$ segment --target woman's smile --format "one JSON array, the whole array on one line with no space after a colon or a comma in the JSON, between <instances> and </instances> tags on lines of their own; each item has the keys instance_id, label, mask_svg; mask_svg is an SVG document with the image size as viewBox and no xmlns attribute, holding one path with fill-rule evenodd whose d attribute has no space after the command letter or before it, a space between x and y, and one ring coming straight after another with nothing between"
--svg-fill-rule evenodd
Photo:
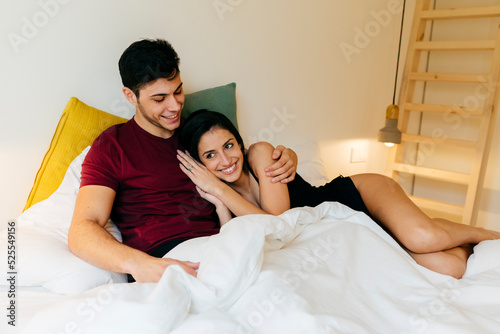
<instances>
[{"instance_id":1,"label":"woman's smile","mask_svg":"<svg viewBox=\"0 0 500 334\"><path fill-rule=\"evenodd\" d=\"M237 166L237 162L235 163L231 166L228 168L220 170L223 174L228 175L229 175L235 172Z\"/></svg>"}]
</instances>

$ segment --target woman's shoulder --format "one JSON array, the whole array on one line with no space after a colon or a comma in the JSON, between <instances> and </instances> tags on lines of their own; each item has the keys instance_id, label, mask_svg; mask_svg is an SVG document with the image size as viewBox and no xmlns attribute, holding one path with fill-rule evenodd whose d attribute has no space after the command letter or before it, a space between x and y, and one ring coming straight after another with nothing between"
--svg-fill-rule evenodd
<instances>
[{"instance_id":1,"label":"woman's shoulder","mask_svg":"<svg viewBox=\"0 0 500 334\"><path fill-rule=\"evenodd\" d=\"M274 146L267 142L258 142L251 145L248 149L247 154L247 158L249 163L268 163L273 160L272 157L272 153L274 150Z\"/></svg>"},{"instance_id":2,"label":"woman's shoulder","mask_svg":"<svg viewBox=\"0 0 500 334\"><path fill-rule=\"evenodd\" d=\"M267 142L256 142L258 143L251 144L248 149L247 154L247 156L255 158L255 157L259 157L264 154L271 153L274 151L274 146ZM271 158L271 154L267 155L270 160Z\"/></svg>"},{"instance_id":3,"label":"woman's shoulder","mask_svg":"<svg viewBox=\"0 0 500 334\"><path fill-rule=\"evenodd\" d=\"M255 171L262 170L274 162L272 158L272 152L274 151L274 147L270 143L264 142L258 142L253 144L248 148L246 156L247 156L247 163L249 168L256 179L260 176L255 174Z\"/></svg>"}]
</instances>

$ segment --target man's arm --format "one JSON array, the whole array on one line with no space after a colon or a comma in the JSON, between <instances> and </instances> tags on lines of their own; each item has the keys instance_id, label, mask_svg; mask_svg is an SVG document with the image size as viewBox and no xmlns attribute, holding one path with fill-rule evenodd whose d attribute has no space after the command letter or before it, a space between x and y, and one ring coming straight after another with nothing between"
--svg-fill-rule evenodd
<instances>
[{"instance_id":1,"label":"man's arm","mask_svg":"<svg viewBox=\"0 0 500 334\"><path fill-rule=\"evenodd\" d=\"M110 188L102 186L84 186L79 191L75 205L75 209L68 236L68 246L73 253L87 262L106 270L131 274L137 282L158 282L165 269L170 265L175 264L179 265L188 273L195 276L199 264L186 261L179 261L171 259L162 259L153 257L143 252L125 245L117 241L104 227L109 217L116 193Z\"/></svg>"}]
</instances>

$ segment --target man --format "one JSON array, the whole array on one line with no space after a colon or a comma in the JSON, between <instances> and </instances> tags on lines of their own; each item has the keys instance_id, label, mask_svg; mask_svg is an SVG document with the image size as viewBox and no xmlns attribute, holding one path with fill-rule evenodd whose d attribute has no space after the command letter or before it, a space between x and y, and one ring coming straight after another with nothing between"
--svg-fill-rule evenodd
<instances>
[{"instance_id":1,"label":"man","mask_svg":"<svg viewBox=\"0 0 500 334\"><path fill-rule=\"evenodd\" d=\"M218 233L219 228L213 206L201 198L194 185L180 169L177 158L178 140L176 131L181 125L181 113L184 102L184 96L179 68L179 58L170 44L163 40L143 40L134 43L125 50L120 59L119 66L123 84L123 92L128 101L136 107L136 114L127 123L114 126L103 132L94 142L82 166L81 184L68 237L70 250L85 261L107 270L129 274L138 282L158 282L168 265L178 265L188 273L195 276L199 263L162 258L168 251L184 240ZM267 169L275 181L287 182L293 179L298 159L294 152L279 146L273 153L273 158L281 158ZM124 243L119 242L103 228L110 217L120 230Z\"/></svg>"}]
</instances>

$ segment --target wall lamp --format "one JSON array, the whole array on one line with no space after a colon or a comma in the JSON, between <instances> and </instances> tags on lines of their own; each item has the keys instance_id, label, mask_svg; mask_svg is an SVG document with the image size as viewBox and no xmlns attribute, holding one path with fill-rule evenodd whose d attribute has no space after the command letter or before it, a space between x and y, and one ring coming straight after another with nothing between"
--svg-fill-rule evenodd
<instances>
[{"instance_id":1,"label":"wall lamp","mask_svg":"<svg viewBox=\"0 0 500 334\"><path fill-rule=\"evenodd\" d=\"M395 103L396 91L397 87L398 71L400 59L401 43L404 23L404 19L406 0L404 0L403 3L401 24L400 31L396 70L394 88L392 104L387 107L386 111L386 115L385 126L379 130L378 137L378 142L384 142L386 146L390 147L401 143L401 133L397 126L398 125L399 107Z\"/></svg>"},{"instance_id":2,"label":"wall lamp","mask_svg":"<svg viewBox=\"0 0 500 334\"><path fill-rule=\"evenodd\" d=\"M385 126L379 130L378 135L378 141L385 143L386 146L390 147L396 144L401 143L401 139L402 133L397 127L398 123L399 109L398 105L392 104L387 107L386 111L386 115Z\"/></svg>"}]
</instances>

